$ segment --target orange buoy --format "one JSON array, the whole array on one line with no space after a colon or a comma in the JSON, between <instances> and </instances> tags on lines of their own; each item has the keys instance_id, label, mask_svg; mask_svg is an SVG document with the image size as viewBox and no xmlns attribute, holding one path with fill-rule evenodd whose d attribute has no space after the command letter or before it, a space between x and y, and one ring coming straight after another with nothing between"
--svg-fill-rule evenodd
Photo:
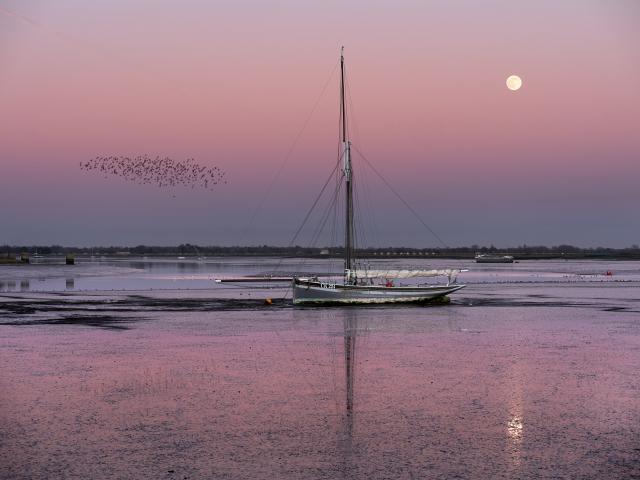
<instances>
[{"instance_id":1,"label":"orange buoy","mask_svg":"<svg viewBox=\"0 0 640 480\"><path fill-rule=\"evenodd\" d=\"M267 305L271 305L273 303L271 298L266 298L264 302L266 306Z\"/></svg>"}]
</instances>

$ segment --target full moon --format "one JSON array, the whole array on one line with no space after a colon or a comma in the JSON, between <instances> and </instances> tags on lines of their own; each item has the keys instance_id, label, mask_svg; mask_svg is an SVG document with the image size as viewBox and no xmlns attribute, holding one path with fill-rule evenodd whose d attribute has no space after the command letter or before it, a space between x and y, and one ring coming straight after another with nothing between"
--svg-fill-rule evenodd
<instances>
[{"instance_id":1,"label":"full moon","mask_svg":"<svg viewBox=\"0 0 640 480\"><path fill-rule=\"evenodd\" d=\"M521 88L522 84L522 80L519 76L515 75L510 75L506 80L506 84L509 89L513 91L515 91Z\"/></svg>"}]
</instances>

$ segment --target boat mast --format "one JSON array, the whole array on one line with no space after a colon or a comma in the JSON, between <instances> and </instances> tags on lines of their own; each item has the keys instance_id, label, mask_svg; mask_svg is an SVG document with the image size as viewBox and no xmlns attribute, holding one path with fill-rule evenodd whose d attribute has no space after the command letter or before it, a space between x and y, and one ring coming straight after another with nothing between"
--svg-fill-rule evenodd
<instances>
[{"instance_id":1,"label":"boat mast","mask_svg":"<svg viewBox=\"0 0 640 480\"><path fill-rule=\"evenodd\" d=\"M345 258L344 263L345 267L345 284L352 283L352 267L353 261L352 257L353 213L352 170L350 152L350 143L347 137L345 87L345 80L344 57L343 55L344 47L341 48L341 93L340 97L341 105L341 134L343 165L343 169L346 185L346 212L345 219L346 223L345 230Z\"/></svg>"}]
</instances>

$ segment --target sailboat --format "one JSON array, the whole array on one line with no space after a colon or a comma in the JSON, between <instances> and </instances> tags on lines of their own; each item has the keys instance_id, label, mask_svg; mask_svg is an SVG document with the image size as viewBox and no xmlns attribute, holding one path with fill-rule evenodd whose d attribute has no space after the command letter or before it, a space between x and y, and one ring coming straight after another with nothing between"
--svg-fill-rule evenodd
<instances>
[{"instance_id":1,"label":"sailboat","mask_svg":"<svg viewBox=\"0 0 640 480\"><path fill-rule=\"evenodd\" d=\"M345 204L344 257L344 274L341 282L322 281L317 277L292 277L293 304L333 304L410 303L427 302L443 298L465 286L455 283L455 277L459 271L451 269L441 270L380 270L358 269L354 257L354 248L353 244L354 234L353 167L351 160L351 143L348 137L345 80L344 48L342 48L340 59L340 123L342 170L342 180L345 186L346 198ZM434 277L445 276L449 279L445 285L394 286L393 280L420 277ZM376 279L384 283L374 284Z\"/></svg>"},{"instance_id":2,"label":"sailboat","mask_svg":"<svg viewBox=\"0 0 640 480\"><path fill-rule=\"evenodd\" d=\"M374 270L366 268L359 268L355 259L354 234L354 205L353 178L354 172L351 160L351 143L348 137L345 91L345 73L344 48L342 48L340 58L340 154L342 162L342 173L340 181L344 183L346 195L345 204L344 255L344 270L341 280L339 274L328 278L324 275L286 276L269 276L217 279L218 283L255 282L291 282L293 294L293 303L297 305L310 304L376 304L399 303L422 303L446 299L448 295L461 289L466 285L456 284L456 277L460 270L454 269L424 270ZM419 277L439 277L447 277L447 283L438 285L431 284L415 285L395 285L393 280L401 280Z\"/></svg>"}]
</instances>

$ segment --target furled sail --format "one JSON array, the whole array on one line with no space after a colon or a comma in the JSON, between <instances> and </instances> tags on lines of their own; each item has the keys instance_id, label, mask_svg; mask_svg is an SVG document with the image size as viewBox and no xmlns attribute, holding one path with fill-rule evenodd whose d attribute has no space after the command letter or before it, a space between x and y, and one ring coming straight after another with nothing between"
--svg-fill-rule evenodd
<instances>
[{"instance_id":1,"label":"furled sail","mask_svg":"<svg viewBox=\"0 0 640 480\"><path fill-rule=\"evenodd\" d=\"M423 277L446 276L451 279L456 277L461 271L457 269L434 269L430 270L356 270L354 275L358 278L374 278L397 279L403 279L417 277Z\"/></svg>"}]
</instances>

